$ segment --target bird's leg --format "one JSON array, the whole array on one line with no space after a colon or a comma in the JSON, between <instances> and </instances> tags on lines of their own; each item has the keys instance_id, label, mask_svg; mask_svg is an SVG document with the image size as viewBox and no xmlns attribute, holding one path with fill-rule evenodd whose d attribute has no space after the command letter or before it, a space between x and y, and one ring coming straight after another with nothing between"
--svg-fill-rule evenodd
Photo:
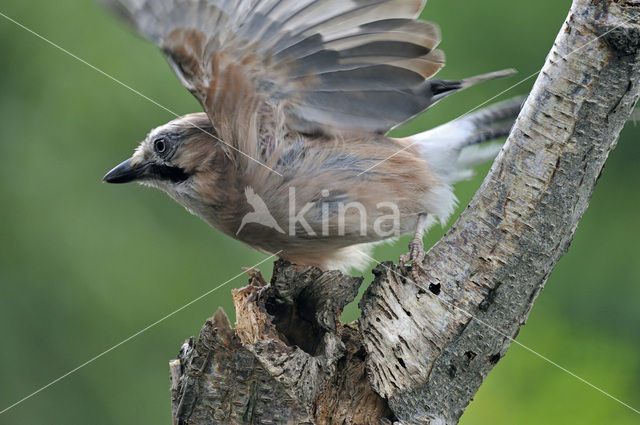
<instances>
[{"instance_id":1,"label":"bird's leg","mask_svg":"<svg viewBox=\"0 0 640 425\"><path fill-rule=\"evenodd\" d=\"M271 288L271 284L267 283L265 286L259 287L251 285L251 284L241 288L241 291L249 293L248 297L245 300L245 305L250 303L254 303L260 300L265 293Z\"/></svg>"},{"instance_id":2,"label":"bird's leg","mask_svg":"<svg viewBox=\"0 0 640 425\"><path fill-rule=\"evenodd\" d=\"M259 271L254 269L244 269L249 276L250 277L248 285L244 287L239 289L239 293L248 294L248 295L244 302L244 306L249 303L256 302L271 288L271 284L266 282Z\"/></svg>"},{"instance_id":3,"label":"bird's leg","mask_svg":"<svg viewBox=\"0 0 640 425\"><path fill-rule=\"evenodd\" d=\"M409 244L409 251L400 257L400 263L403 265L407 265L410 261L412 265L412 271L411 276L415 283L420 277L420 272L423 270L422 265L425 256L423 238L428 222L428 214L419 214L416 230L414 237Z\"/></svg>"}]
</instances>

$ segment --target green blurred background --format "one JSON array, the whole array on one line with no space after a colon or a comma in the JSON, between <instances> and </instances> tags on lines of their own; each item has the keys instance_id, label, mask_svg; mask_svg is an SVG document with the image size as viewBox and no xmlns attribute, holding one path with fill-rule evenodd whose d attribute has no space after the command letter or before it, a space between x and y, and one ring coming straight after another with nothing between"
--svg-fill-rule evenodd
<instances>
[{"instance_id":1,"label":"green blurred background","mask_svg":"<svg viewBox=\"0 0 640 425\"><path fill-rule=\"evenodd\" d=\"M0 17L0 337L0 411L8 406L211 289L266 257L212 230L161 193L137 186L110 186L101 183L102 174L127 156L149 129L173 118L170 114ZM640 407L640 294L638 165L640 156L639 130L629 123L609 162L568 255L558 264L518 340L635 407ZM232 314L230 289L246 284L241 277L0 416L0 424L170 424L168 364L186 337L197 334L203 321L220 306ZM510 0L459 1L431 0L423 16L442 25L448 64L439 76L452 79L514 66L521 72L517 78L489 83L451 97L398 133L407 134L450 120L540 69L571 3L567 0L514 1ZM2 0L1 11L179 114L200 110L198 104L179 84L160 53L151 45L137 37L90 0L26 1ZM462 420L462 424L640 424L640 416L515 344L487 379ZM461 210L469 201L489 167L479 168L477 179L458 185ZM407 239L376 251L379 260L396 259L405 250ZM533 79L503 97L527 93ZM428 237L430 245L442 235L443 229L434 229ZM344 313L348 321L358 317L355 304ZM270 276L270 261L260 268Z\"/></svg>"}]
</instances>

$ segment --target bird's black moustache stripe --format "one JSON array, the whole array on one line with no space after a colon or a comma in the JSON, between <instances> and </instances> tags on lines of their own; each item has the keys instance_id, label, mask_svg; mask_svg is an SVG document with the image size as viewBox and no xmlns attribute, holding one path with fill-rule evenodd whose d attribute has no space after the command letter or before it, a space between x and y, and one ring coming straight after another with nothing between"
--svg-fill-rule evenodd
<instances>
[{"instance_id":1,"label":"bird's black moustache stripe","mask_svg":"<svg viewBox=\"0 0 640 425\"><path fill-rule=\"evenodd\" d=\"M147 172L150 177L159 179L160 180L166 180L170 181L174 183L179 183L187 180L190 176L185 170L179 167L175 167L164 165L152 164L148 166Z\"/></svg>"},{"instance_id":2,"label":"bird's black moustache stripe","mask_svg":"<svg viewBox=\"0 0 640 425\"><path fill-rule=\"evenodd\" d=\"M175 183L180 183L186 181L190 176L183 168L149 162L136 165L132 165L132 160L128 159L109 172L103 179L107 183L126 183L148 179L168 181Z\"/></svg>"}]
</instances>

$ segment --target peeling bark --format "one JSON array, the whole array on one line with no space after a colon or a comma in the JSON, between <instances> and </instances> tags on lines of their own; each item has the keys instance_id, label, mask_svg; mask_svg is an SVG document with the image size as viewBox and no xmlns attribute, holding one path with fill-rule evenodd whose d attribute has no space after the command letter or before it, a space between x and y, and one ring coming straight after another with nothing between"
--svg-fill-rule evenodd
<instances>
[{"instance_id":1,"label":"peeling bark","mask_svg":"<svg viewBox=\"0 0 640 425\"><path fill-rule=\"evenodd\" d=\"M238 320L234 331L221 310L204 325L197 343L192 339L186 342L177 361L171 362L173 418L175 424L456 424L486 376L504 354L526 320L553 267L568 248L608 157L640 94L640 1L576 0L507 143L469 207L449 231L426 255L420 281L411 281L409 271L390 262L379 265L374 272L376 277L360 303L363 313L357 324L341 325L338 318L345 305L355 298L361 279L277 261L271 285L256 302L246 300L251 291L233 291ZM257 272L250 272L253 286L266 285Z\"/></svg>"}]
</instances>

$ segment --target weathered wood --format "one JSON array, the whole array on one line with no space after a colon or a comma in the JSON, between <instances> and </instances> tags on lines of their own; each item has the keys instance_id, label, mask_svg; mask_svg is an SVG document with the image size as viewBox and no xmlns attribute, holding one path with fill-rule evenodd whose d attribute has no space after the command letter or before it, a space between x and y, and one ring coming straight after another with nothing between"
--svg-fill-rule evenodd
<instances>
[{"instance_id":1,"label":"weathered wood","mask_svg":"<svg viewBox=\"0 0 640 425\"><path fill-rule=\"evenodd\" d=\"M388 400L394 413L406 423L456 423L487 374L503 355L527 317L535 300L556 263L567 250L610 152L640 93L638 2L576 0L541 73L500 156L468 208L447 234L427 255L424 268L429 271L418 284L403 281L403 272L394 266L378 268L379 277L363 299L360 325L369 356L368 365L375 390Z\"/></svg>"},{"instance_id":2,"label":"weathered wood","mask_svg":"<svg viewBox=\"0 0 640 425\"><path fill-rule=\"evenodd\" d=\"M178 362L172 363L172 404L175 423L216 424L455 424L487 375L504 354L522 326L554 266L568 248L607 159L640 94L640 1L576 0L507 143L473 201L445 237L427 253L423 267L426 271L418 282L410 281L408 270L386 262L375 269L376 278L360 303L363 313L357 324L341 326L338 319L343 307L354 298L361 281L341 274L276 262L272 284L256 302L246 300L251 291L234 291L237 318L235 331L221 311L206 323L197 342L185 342ZM249 272L255 287L266 284L256 272Z\"/></svg>"},{"instance_id":3,"label":"weathered wood","mask_svg":"<svg viewBox=\"0 0 640 425\"><path fill-rule=\"evenodd\" d=\"M249 270L250 288L233 291L237 317L236 328L232 330L224 313L220 310L204 325L197 343L191 339L184 344L178 362L172 362L172 412L176 424L312 424L374 424L392 415L386 402L372 390L366 375L364 351L356 328L350 325L342 326L338 319L344 307L355 298L363 279L345 276L336 271L324 272L312 267L299 267L283 261L277 261L270 287L254 300L257 289L267 285L257 271Z\"/></svg>"}]
</instances>

